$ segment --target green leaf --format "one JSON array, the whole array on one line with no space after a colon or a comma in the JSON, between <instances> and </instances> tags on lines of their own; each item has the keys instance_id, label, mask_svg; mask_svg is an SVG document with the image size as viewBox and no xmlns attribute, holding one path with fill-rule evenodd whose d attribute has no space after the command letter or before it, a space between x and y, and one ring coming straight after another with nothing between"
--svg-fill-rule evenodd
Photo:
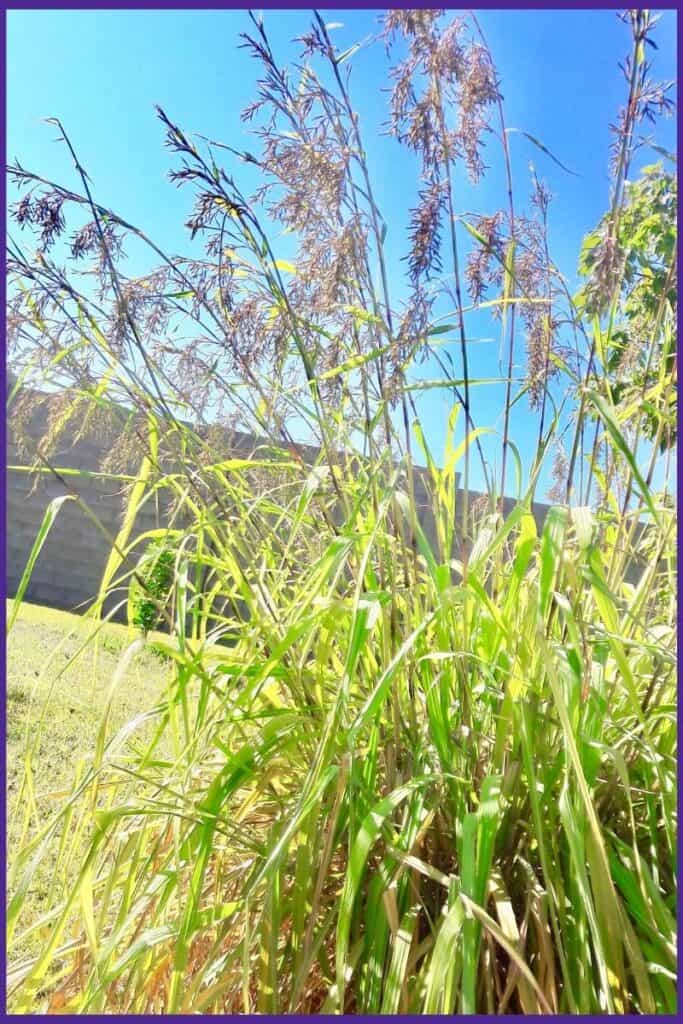
<instances>
[{"instance_id":1,"label":"green leaf","mask_svg":"<svg viewBox=\"0 0 683 1024\"><path fill-rule=\"evenodd\" d=\"M609 408L602 397L596 391L589 391L589 397L599 413L616 446L627 462L640 491L640 494L656 524L660 525L660 518L652 499L652 493L641 472L631 448L620 429L614 414Z\"/></svg>"},{"instance_id":2,"label":"green leaf","mask_svg":"<svg viewBox=\"0 0 683 1024\"><path fill-rule=\"evenodd\" d=\"M53 499L48 506L30 553L15 596L6 631L8 636L15 621L37 560L61 508L66 501L75 500L73 495L66 494Z\"/></svg>"},{"instance_id":3,"label":"green leaf","mask_svg":"<svg viewBox=\"0 0 683 1024\"><path fill-rule=\"evenodd\" d=\"M381 1013L393 1015L400 1013L400 999L403 989L410 951L420 910L419 906L415 905L408 910L401 920L400 927L394 936L391 962L386 982Z\"/></svg>"},{"instance_id":4,"label":"green leaf","mask_svg":"<svg viewBox=\"0 0 683 1024\"><path fill-rule=\"evenodd\" d=\"M342 374L353 370L377 359L390 350L391 345L375 348L364 354L355 356L321 374L317 378L319 381L331 379Z\"/></svg>"},{"instance_id":5,"label":"green leaf","mask_svg":"<svg viewBox=\"0 0 683 1024\"><path fill-rule=\"evenodd\" d=\"M507 128L505 133L517 133L523 135L545 154L562 169L566 172L574 176L580 176L565 165L538 139L526 131L514 128Z\"/></svg>"},{"instance_id":6,"label":"green leaf","mask_svg":"<svg viewBox=\"0 0 683 1024\"><path fill-rule=\"evenodd\" d=\"M339 1005L344 1007L344 996L347 978L349 940L351 931L354 904L364 876L370 851L388 817L404 799L417 789L425 786L432 781L432 776L418 777L398 788L377 803L364 819L352 845L339 907L336 941L336 977Z\"/></svg>"}]
</instances>

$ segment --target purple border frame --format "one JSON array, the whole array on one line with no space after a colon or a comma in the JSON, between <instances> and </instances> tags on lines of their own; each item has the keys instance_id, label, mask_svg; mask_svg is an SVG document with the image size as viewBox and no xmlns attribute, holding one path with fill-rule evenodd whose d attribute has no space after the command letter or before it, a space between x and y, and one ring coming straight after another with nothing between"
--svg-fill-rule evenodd
<instances>
[{"instance_id":1,"label":"purple border frame","mask_svg":"<svg viewBox=\"0 0 683 1024\"><path fill-rule=\"evenodd\" d=\"M2 842L3 896L0 920L2 925L2 976L0 980L1 1005L3 1013L6 1006L6 894L7 834L6 798L7 788L6 761L6 714L7 698L6 675L6 584L7 580L6 563L6 470L7 458L6 415L4 411L0 421L0 438L2 442L2 506L0 510L0 535L2 539L0 547L0 598L2 602L3 624L3 639L0 655L0 673L3 703L0 718L0 763L2 767L2 789L0 795L0 803L2 807ZM3 407L6 411L7 385L6 360L6 253L3 243L2 262L2 272L0 276L0 294L2 301L3 313L2 317L3 341L1 354ZM6 236L6 176L3 169L0 184L0 223L4 243ZM6 78L2 74L2 110L1 115L3 150L6 150ZM1 54L6 55L6 16L3 8L0 20Z\"/></svg>"},{"instance_id":2,"label":"purple border frame","mask_svg":"<svg viewBox=\"0 0 683 1024\"><path fill-rule=\"evenodd\" d=\"M197 10L246 10L248 5L221 0L200 0L195 5L189 0L144 0L138 4L114 2L65 0L51 4L40 0L0 0L0 54L6 55L6 12L14 10ZM5 948L6 884L4 869L7 862L6 835L6 717L4 713L6 698L6 649L3 641L0 657L0 674L2 682L3 712L0 716L0 764L2 768L2 788L0 795L2 810L3 898L1 911L3 968L6 962ZM553 10L621 10L625 3L579 1L559 3L550 0L527 0L513 4L492 0L479 0L474 9ZM4 414L0 419L0 440L2 444L2 507L0 511L0 536L2 540L0 552L0 593L6 625L6 459L7 453L6 418ZM0 296L3 308L3 343L1 355L3 396L6 402L6 329L4 312L6 299L5 255L3 248L0 281ZM361 0L343 0L335 4L324 1L315 6L322 10L381 10L383 6ZM304 5L267 0L257 6L264 10L305 10ZM0 188L0 224L4 240L6 228L6 179L3 172ZM3 1019L24 1019L6 1012L6 974L4 968L0 982L0 1013ZM4 73L0 87L2 140L6 141L6 79ZM309 1021L312 1017L299 1015L260 1016L265 1022L289 1019ZM679 491L683 480L683 454L679 443L677 455L677 476ZM658 0L656 10L679 10L678 0ZM683 637L683 612L677 612L677 636L679 648ZM134 1015L117 1015L130 1020L156 1020L158 1016ZM392 7L429 7L427 3L404 4L399 0L393 0ZM378 1016L347 1017L347 1018L378 1022L386 1018ZM679 531L677 541L679 562L683 551L683 532ZM395 1019L409 1021L422 1020L422 1016L406 1015ZM656 1020L671 1021L679 1020L677 1015L660 1015ZM679 54L683 30L679 19L677 26ZM679 735L683 718L679 701L677 716ZM89 1019L105 1021L112 1015L89 1015ZM636 1015L623 1015L620 1019L637 1021L644 1018ZM195 1020L193 1015L175 1015L174 1019ZM678 802L679 818L683 802L679 786ZM341 1018L321 1015L317 1019L333 1021ZM61 1015L61 1019L77 1021L76 1015ZM564 1020L574 1019L571 1015L557 1015L555 1019ZM679 249L678 262L679 277L683 261ZM678 860L679 877L683 859L679 851ZM485 1020L489 1017L477 1015L468 1019ZM680 144L681 127L679 122L677 135ZM680 975L681 953L679 945L678 958ZM602 1019L591 1014L583 1019ZM680 84L677 90L677 99L680 106ZM679 752L679 775L682 758Z\"/></svg>"},{"instance_id":3,"label":"purple border frame","mask_svg":"<svg viewBox=\"0 0 683 1024\"><path fill-rule=\"evenodd\" d=\"M82 10L86 11L101 10L197 10L248 10L248 5L220 0L199 0L195 5L189 0L145 0L139 3L102 2L102 0L64 0L50 4L40 0L15 0L11 2L3 1L0 5L0 10ZM475 10L491 9L496 10L507 8L514 10L536 9L541 10L622 10L626 5L612 1L597 3L588 0L575 0L571 3L558 3L550 0L523 0L519 3L508 4L493 0L485 0L474 5ZM389 6L398 7L431 7L426 3L404 4L400 1L384 6L359 0L345 0L341 3L330 3L325 0L315 6L320 9L349 10L382 10ZM267 0L257 9L306 11L306 5ZM655 10L677 10L680 5L678 0L658 0ZM467 10L471 8L466 5L453 5L449 10Z\"/></svg>"}]
</instances>

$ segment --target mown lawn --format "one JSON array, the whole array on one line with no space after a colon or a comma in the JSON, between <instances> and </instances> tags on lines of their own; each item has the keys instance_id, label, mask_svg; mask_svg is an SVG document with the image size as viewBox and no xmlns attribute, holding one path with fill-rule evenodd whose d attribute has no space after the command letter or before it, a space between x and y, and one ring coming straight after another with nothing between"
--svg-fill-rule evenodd
<instances>
[{"instance_id":1,"label":"mown lawn","mask_svg":"<svg viewBox=\"0 0 683 1024\"><path fill-rule=\"evenodd\" d=\"M101 629L96 652L90 644L79 657L72 660L94 628L92 621L73 614L24 603L7 641L7 741L8 863L11 870L13 851L47 822L53 805L69 792L77 772L82 772L91 758L115 674L127 647L140 635L137 631L118 624L108 624ZM168 662L154 650L155 634L151 634L146 647L135 656L116 684L111 702L108 736L139 712L150 708L158 701L168 674ZM38 920L47 907L55 859L47 858L32 886L30 916ZM29 941L21 952L30 954L34 943ZM34 934L36 941L41 937L39 929Z\"/></svg>"}]
</instances>

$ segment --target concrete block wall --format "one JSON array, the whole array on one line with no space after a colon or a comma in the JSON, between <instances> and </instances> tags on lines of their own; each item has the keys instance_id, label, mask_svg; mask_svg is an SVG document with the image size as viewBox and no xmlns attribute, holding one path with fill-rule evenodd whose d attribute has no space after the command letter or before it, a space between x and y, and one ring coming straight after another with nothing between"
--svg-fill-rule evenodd
<instances>
[{"instance_id":1,"label":"concrete block wall","mask_svg":"<svg viewBox=\"0 0 683 1024\"><path fill-rule=\"evenodd\" d=\"M25 595L28 601L64 609L81 610L97 593L109 552L107 541L100 531L75 502L67 501L62 506L40 553ZM26 478L17 473L10 473L8 483L7 589L10 596L16 591L50 500L67 492L57 481L47 479L34 493L29 493ZM107 492L105 487L83 486L79 485L79 493L114 537L120 527L120 496ZM153 514L145 512L138 519L139 531L155 528L158 524Z\"/></svg>"},{"instance_id":2,"label":"concrete block wall","mask_svg":"<svg viewBox=\"0 0 683 1024\"><path fill-rule=\"evenodd\" d=\"M111 547L98 527L74 501L64 501L37 560L25 596L28 601L66 610L84 611L97 593ZM54 499L69 493L69 488L50 473L31 474L10 469L7 475L6 539L7 591L11 597L15 594L50 502ZM122 523L124 502L121 482L114 479L95 479L79 478L75 489L111 535L116 536ZM67 448L63 447L50 458L55 466L92 471L98 471L106 451L106 440L86 438ZM157 528L163 524L157 509L149 503L140 510L136 526L136 533ZM46 410L39 408L27 427L28 436L38 441L45 427ZM23 464L27 456L19 451L10 432L7 456L8 465ZM110 601L106 610L116 603Z\"/></svg>"},{"instance_id":3,"label":"concrete block wall","mask_svg":"<svg viewBox=\"0 0 683 1024\"><path fill-rule=\"evenodd\" d=\"M25 595L26 600L61 609L85 611L97 593L111 546L98 528L75 502L67 501L62 506L40 554ZM7 591L10 596L15 594L50 500L69 492L52 474L33 475L9 469L7 480ZM125 508L121 482L114 479L90 479L78 478L76 490L114 537L120 528ZM97 472L115 436L90 433L78 440L64 443L51 458L52 465ZM43 395L36 395L35 407L24 429L34 446L45 432L50 401ZM430 540L435 541L435 531L430 512L425 470L416 477L416 496L423 527ZM167 520L163 510L148 502L139 512L135 526L135 535L165 526ZM255 439L246 434L232 434L227 442L231 451L243 454L255 448ZM26 463L26 454L20 454L10 429L7 465ZM548 505L536 504L533 511L538 525L542 525ZM122 591L105 606L107 611L126 596ZM318 451L309 446L304 452L304 459L313 459ZM125 619L125 604L116 617ZM131 465L127 470L135 474L138 465ZM508 500L506 512L515 504Z\"/></svg>"}]
</instances>

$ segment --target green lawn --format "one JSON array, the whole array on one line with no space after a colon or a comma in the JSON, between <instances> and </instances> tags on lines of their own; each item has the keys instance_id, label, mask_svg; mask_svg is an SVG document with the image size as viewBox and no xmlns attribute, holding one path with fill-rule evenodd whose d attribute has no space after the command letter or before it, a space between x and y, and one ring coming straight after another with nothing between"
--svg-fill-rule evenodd
<instances>
[{"instance_id":1,"label":"green lawn","mask_svg":"<svg viewBox=\"0 0 683 1024\"><path fill-rule=\"evenodd\" d=\"M92 644L78 657L72 660L94 628L93 622L76 615L24 603L7 642L7 736L8 860L11 868L14 850L48 820L52 808L70 789L79 766L86 766L92 753L115 673L128 646L139 637L139 632L114 623L102 627L96 653ZM109 735L137 713L155 706L168 676L168 663L154 651L152 634L146 648L136 655L115 687L110 714ZM25 927L33 916L37 920L47 907L53 864L47 857L31 890L31 913L22 919ZM33 944L30 940L21 951L30 955ZM30 750L30 776L26 776L27 755Z\"/></svg>"}]
</instances>

